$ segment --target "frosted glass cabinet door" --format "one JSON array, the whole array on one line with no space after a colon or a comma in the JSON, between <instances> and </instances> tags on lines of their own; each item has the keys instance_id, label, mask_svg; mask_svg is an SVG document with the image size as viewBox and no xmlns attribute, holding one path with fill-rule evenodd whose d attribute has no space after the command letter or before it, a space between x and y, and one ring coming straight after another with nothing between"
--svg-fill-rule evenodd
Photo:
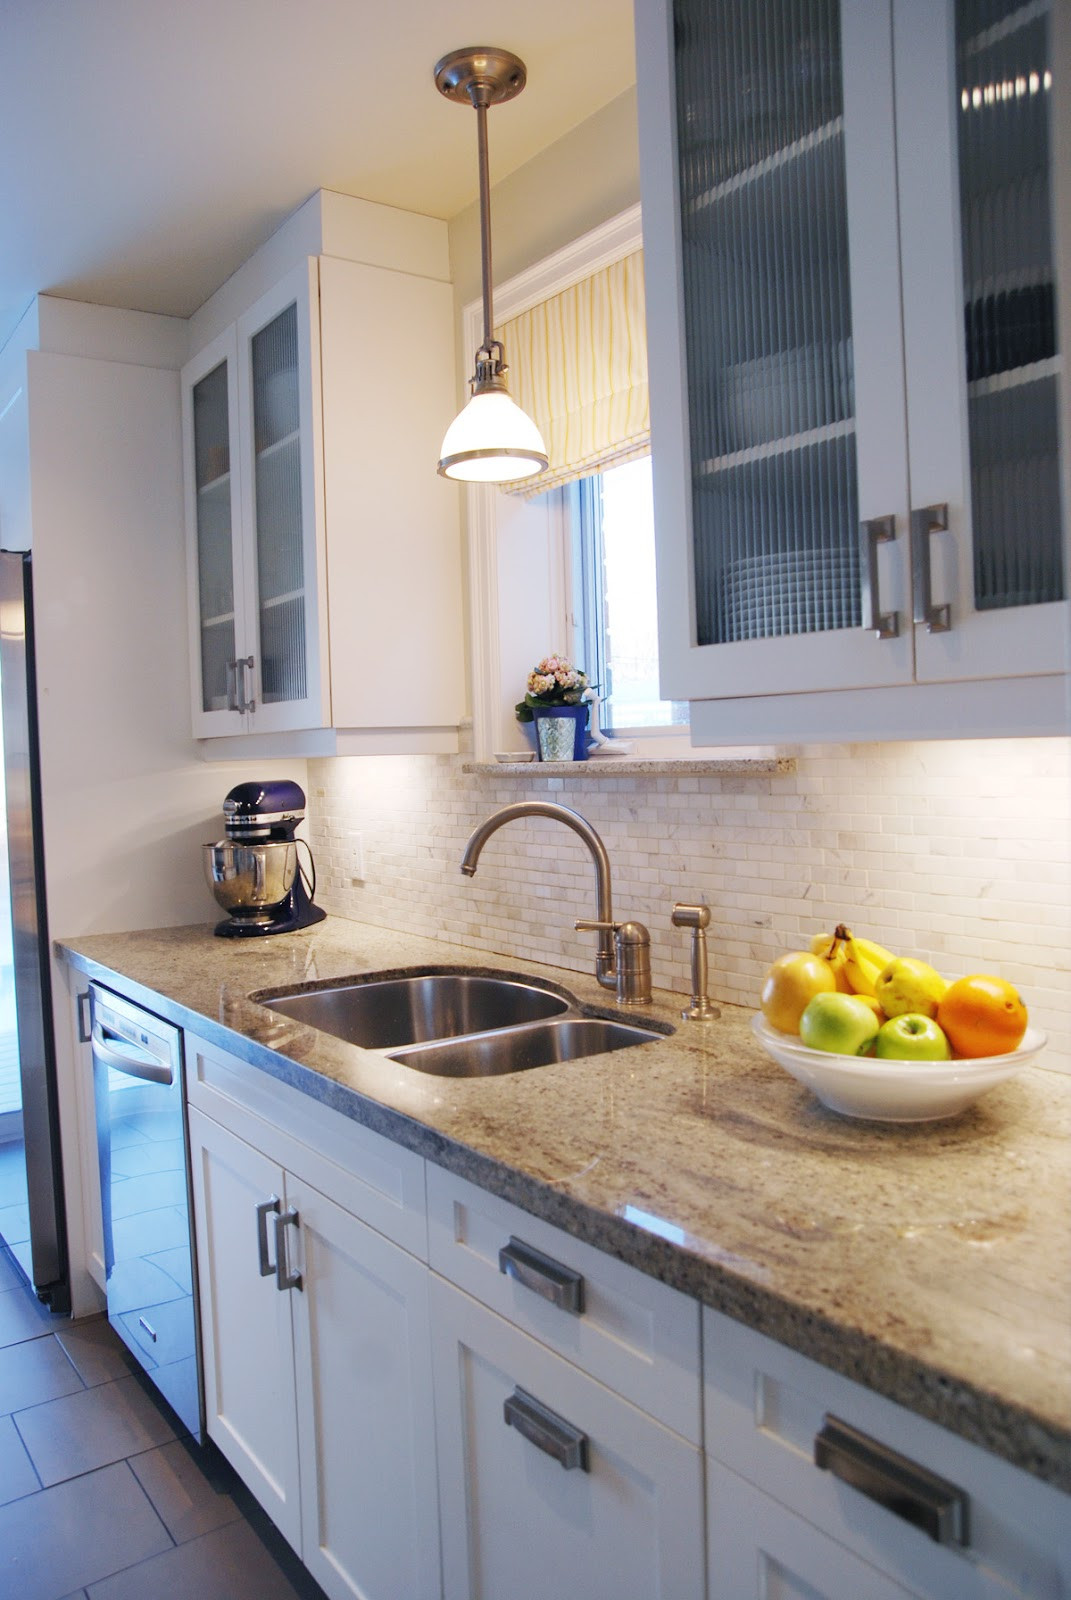
<instances>
[{"instance_id":1,"label":"frosted glass cabinet door","mask_svg":"<svg viewBox=\"0 0 1071 1600\"><path fill-rule=\"evenodd\" d=\"M240 490L234 443L237 433L237 367L235 339L231 331L202 351L183 373L185 473L189 535L191 646L191 688L195 732L202 734L238 732L242 725L241 703L244 678L237 658L245 637L243 557Z\"/></svg>"},{"instance_id":2,"label":"frosted glass cabinet door","mask_svg":"<svg viewBox=\"0 0 1071 1600\"><path fill-rule=\"evenodd\" d=\"M906 503L906 445L903 420L889 10L868 0L660 0L636 6L638 56L651 66L640 78L641 154L659 559L661 690L667 698L702 698L909 682L912 672L903 524L861 531L860 524L891 516Z\"/></svg>"},{"instance_id":3,"label":"frosted glass cabinet door","mask_svg":"<svg viewBox=\"0 0 1071 1600\"><path fill-rule=\"evenodd\" d=\"M1068 228L1071 89L1055 61L1058 47L1071 54L1067 8L1044 0L898 0L894 11L908 416L915 562L928 558L930 591L916 600L916 671L920 681L1051 672L1065 669L1068 603L1066 478L1069 426L1063 353L1057 267L1059 230ZM936 234L929 220L936 215L953 219L947 235Z\"/></svg>"},{"instance_id":4,"label":"frosted glass cabinet door","mask_svg":"<svg viewBox=\"0 0 1071 1600\"><path fill-rule=\"evenodd\" d=\"M317 543L323 540L320 480L319 315L315 260L303 264L238 322L240 391L245 429L243 441L244 493L250 532L246 579L255 618L255 726L259 732L322 725L321 686L327 679L322 670L318 621L323 609L318 591Z\"/></svg>"}]
</instances>

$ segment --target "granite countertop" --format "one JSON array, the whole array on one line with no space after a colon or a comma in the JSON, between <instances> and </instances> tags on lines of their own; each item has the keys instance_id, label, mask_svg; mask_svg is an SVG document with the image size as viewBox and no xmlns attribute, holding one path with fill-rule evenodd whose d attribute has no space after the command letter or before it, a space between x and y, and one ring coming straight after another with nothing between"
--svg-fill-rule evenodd
<instances>
[{"instance_id":1,"label":"granite countertop","mask_svg":"<svg viewBox=\"0 0 1071 1600\"><path fill-rule=\"evenodd\" d=\"M589 977L334 918L303 933L255 940L215 940L208 926L75 938L57 946L73 965L207 1037L395 1140L1063 1489L1071 1487L1071 1078L1029 1068L952 1121L901 1127L850 1121L828 1111L763 1053L750 1033L748 1011L730 1006L712 1023L681 1023L681 997L661 992L637 1014L678 1027L674 1036L631 1050L492 1079L451 1079L425 1075L301 1025L248 999L252 992L375 972L427 966L531 973L567 989L585 1007L612 1012L613 998Z\"/></svg>"}]
</instances>

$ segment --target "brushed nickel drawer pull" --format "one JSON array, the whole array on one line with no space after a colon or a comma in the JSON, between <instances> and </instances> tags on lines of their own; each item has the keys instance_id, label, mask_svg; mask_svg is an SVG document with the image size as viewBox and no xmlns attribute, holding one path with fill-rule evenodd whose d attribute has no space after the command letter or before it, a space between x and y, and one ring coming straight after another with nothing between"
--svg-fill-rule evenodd
<instances>
[{"instance_id":1,"label":"brushed nickel drawer pull","mask_svg":"<svg viewBox=\"0 0 1071 1600\"><path fill-rule=\"evenodd\" d=\"M902 1519L914 1525L938 1543L965 1547L968 1542L968 1497L962 1489L827 1413L814 1442L814 1461L820 1469L832 1471L833 1475Z\"/></svg>"},{"instance_id":2,"label":"brushed nickel drawer pull","mask_svg":"<svg viewBox=\"0 0 1071 1600\"><path fill-rule=\"evenodd\" d=\"M558 1461L565 1470L589 1471L588 1452L588 1436L519 1387L504 1402L504 1420L532 1444Z\"/></svg>"},{"instance_id":3,"label":"brushed nickel drawer pull","mask_svg":"<svg viewBox=\"0 0 1071 1600\"><path fill-rule=\"evenodd\" d=\"M499 1270L562 1309L578 1315L584 1312L584 1280L582 1275L564 1266L511 1235L508 1245L499 1250Z\"/></svg>"}]
</instances>

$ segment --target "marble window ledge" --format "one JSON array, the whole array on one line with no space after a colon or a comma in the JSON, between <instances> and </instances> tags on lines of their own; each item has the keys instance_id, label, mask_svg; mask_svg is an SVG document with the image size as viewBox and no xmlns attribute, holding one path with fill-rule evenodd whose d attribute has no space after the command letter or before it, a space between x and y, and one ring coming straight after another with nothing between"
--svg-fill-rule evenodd
<instances>
[{"instance_id":1,"label":"marble window ledge","mask_svg":"<svg viewBox=\"0 0 1071 1600\"><path fill-rule=\"evenodd\" d=\"M731 758L724 759L690 758L661 759L621 757L589 758L583 761L543 762L536 761L492 762L466 761L461 768L464 773L478 776L579 777L592 779L650 777L753 776L759 777L789 775L796 771L797 763L795 757Z\"/></svg>"}]
</instances>

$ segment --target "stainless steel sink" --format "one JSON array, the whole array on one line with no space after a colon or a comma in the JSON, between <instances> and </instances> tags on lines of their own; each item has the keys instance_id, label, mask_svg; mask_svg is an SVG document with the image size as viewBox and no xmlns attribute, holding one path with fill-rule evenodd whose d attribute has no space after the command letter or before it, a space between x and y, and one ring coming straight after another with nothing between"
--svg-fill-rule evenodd
<instances>
[{"instance_id":1,"label":"stainless steel sink","mask_svg":"<svg viewBox=\"0 0 1071 1600\"><path fill-rule=\"evenodd\" d=\"M255 1000L300 1022L367 1049L382 1049L487 1032L561 1015L571 1008L567 999L549 989L530 982L486 975L432 973L366 981L360 980L297 993L256 994Z\"/></svg>"},{"instance_id":2,"label":"stainless steel sink","mask_svg":"<svg viewBox=\"0 0 1071 1600\"><path fill-rule=\"evenodd\" d=\"M391 1058L424 1073L454 1077L495 1076L613 1051L663 1038L661 1032L604 1019L569 1016L491 1033L391 1053Z\"/></svg>"}]
</instances>

